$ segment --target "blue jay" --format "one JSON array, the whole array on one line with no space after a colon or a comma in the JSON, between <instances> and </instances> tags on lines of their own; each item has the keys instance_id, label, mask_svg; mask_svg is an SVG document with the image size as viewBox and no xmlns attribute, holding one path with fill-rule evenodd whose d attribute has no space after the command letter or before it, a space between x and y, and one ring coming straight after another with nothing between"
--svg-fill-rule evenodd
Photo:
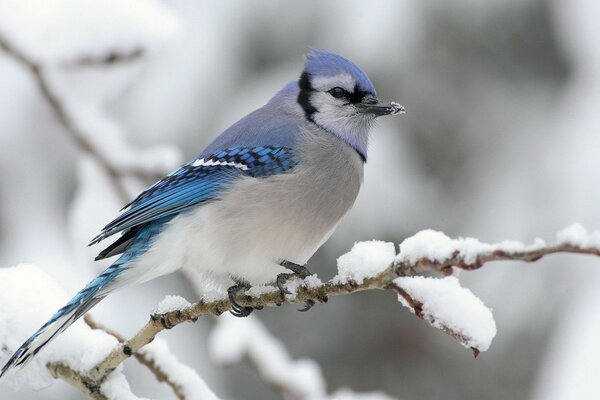
<instances>
[{"instance_id":1,"label":"blue jay","mask_svg":"<svg viewBox=\"0 0 600 400\"><path fill-rule=\"evenodd\" d=\"M402 113L405 109L397 103L382 103L377 99L375 88L365 73L351 61L331 52L310 50L299 80L289 83L266 104L235 123L214 140L199 156L148 188L127 205L119 216L103 228L90 244L95 244L119 232L121 236L97 256L96 260L121 255L116 261L86 286L18 349L2 369L0 376L12 367L25 364L47 344L111 292L124 286L149 280L174 271L186 264L211 274L230 277L235 284L228 291L234 315L246 316L253 310L236 303L237 292L247 286L275 282L283 295L287 291L283 285L291 276L305 277L310 274L304 265L332 233L340 220L353 205L362 183L369 131L377 117Z\"/></svg>"}]
</instances>

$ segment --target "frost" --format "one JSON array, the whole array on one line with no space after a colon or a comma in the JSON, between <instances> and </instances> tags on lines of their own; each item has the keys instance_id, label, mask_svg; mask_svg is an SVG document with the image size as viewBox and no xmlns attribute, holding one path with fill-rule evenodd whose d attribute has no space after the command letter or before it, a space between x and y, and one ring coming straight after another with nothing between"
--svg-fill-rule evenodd
<instances>
[{"instance_id":1,"label":"frost","mask_svg":"<svg viewBox=\"0 0 600 400\"><path fill-rule=\"evenodd\" d=\"M340 256L337 260L338 273L333 279L333 283L340 284L351 282L362 284L365 278L371 277L380 273L390 266L394 260L396 253L395 248L393 243L374 240L370 241L355 243L350 252Z\"/></svg>"},{"instance_id":2,"label":"frost","mask_svg":"<svg viewBox=\"0 0 600 400\"><path fill-rule=\"evenodd\" d=\"M401 277L394 280L394 284L408 293L412 299L421 304L422 317L433 326L443 330L447 328L460 336L456 338L466 347L483 351L487 350L496 334L496 327L491 310L486 307L481 300L474 295L469 289L462 288L457 278L453 277L448 277L441 279L425 277ZM403 296L399 295L399 301L412 311L416 311Z\"/></svg>"},{"instance_id":3,"label":"frost","mask_svg":"<svg viewBox=\"0 0 600 400\"><path fill-rule=\"evenodd\" d=\"M0 355L0 364L4 364L8 358L23 342L55 313L69 298L54 280L36 265L22 264L14 267L0 268L0 340L0 348L6 348ZM0 384L8 383L15 388L25 385L38 389L48 386L53 380L46 368L48 362L60 362L70 366L74 371L85 372L105 358L118 343L115 338L99 330L92 330L80 319L47 346L25 368L7 371L6 379L1 379Z\"/></svg>"},{"instance_id":4,"label":"frost","mask_svg":"<svg viewBox=\"0 0 600 400\"><path fill-rule=\"evenodd\" d=\"M591 247L600 247L600 231L588 232L581 224L574 224L561 231L557 235L557 240L558 244L567 244L582 248Z\"/></svg>"},{"instance_id":5,"label":"frost","mask_svg":"<svg viewBox=\"0 0 600 400\"><path fill-rule=\"evenodd\" d=\"M154 311L155 314L163 314L169 312L185 309L192 304L182 297L174 295L168 295L159 303Z\"/></svg>"}]
</instances>

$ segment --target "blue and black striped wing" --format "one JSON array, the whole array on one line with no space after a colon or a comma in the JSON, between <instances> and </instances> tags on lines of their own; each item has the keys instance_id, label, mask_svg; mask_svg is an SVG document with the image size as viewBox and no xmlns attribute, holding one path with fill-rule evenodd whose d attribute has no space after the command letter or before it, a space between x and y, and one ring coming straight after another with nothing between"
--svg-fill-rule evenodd
<instances>
[{"instance_id":1,"label":"blue and black striped wing","mask_svg":"<svg viewBox=\"0 0 600 400\"><path fill-rule=\"evenodd\" d=\"M293 168L297 162L291 150L287 147L269 146L260 146L256 147L234 147L223 150L206 157L191 161L147 189L126 206L123 213L104 228L101 233L91 241L90 246L118 232L130 230L150 222L164 217L173 216L193 206L213 200L218 199L225 188L239 176L244 175L259 178L266 177L286 172Z\"/></svg>"}]
</instances>

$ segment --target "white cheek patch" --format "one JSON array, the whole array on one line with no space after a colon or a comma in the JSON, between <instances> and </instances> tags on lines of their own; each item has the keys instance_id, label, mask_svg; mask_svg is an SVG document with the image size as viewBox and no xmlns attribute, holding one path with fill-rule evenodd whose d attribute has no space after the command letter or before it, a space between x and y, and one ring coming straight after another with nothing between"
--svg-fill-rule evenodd
<instances>
[{"instance_id":1,"label":"white cheek patch","mask_svg":"<svg viewBox=\"0 0 600 400\"><path fill-rule=\"evenodd\" d=\"M360 114L356 112L356 108L351 105L344 105L344 101L339 99L335 99L327 93L319 92L313 92L311 99L311 104L318 110L312 116L314 122L319 126L329 131L337 134L343 137L349 136L355 138L354 141L366 140L368 131L374 119L367 114Z\"/></svg>"},{"instance_id":2,"label":"white cheek patch","mask_svg":"<svg viewBox=\"0 0 600 400\"><path fill-rule=\"evenodd\" d=\"M356 114L356 109L352 106L346 106L346 100L333 98L330 94L323 92L313 92L311 99L311 103L317 110L318 114L329 119L333 119L343 117L347 117Z\"/></svg>"},{"instance_id":3,"label":"white cheek patch","mask_svg":"<svg viewBox=\"0 0 600 400\"><path fill-rule=\"evenodd\" d=\"M319 91L326 91L331 89L335 87L340 87L344 89L349 92L353 92L356 83L353 77L346 72L333 76L324 76L312 77L311 84L313 88Z\"/></svg>"}]
</instances>

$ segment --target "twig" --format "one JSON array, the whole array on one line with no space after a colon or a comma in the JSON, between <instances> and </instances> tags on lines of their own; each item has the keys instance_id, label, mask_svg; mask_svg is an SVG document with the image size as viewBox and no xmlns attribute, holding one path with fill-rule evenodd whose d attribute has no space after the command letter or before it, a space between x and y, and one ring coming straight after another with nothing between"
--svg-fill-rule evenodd
<instances>
[{"instance_id":1,"label":"twig","mask_svg":"<svg viewBox=\"0 0 600 400\"><path fill-rule=\"evenodd\" d=\"M144 56L144 50L141 48L136 48L128 52L124 52L115 50L101 56L83 56L73 60L69 61L63 63L64 67L69 68L75 67L79 68L82 67L106 67L136 61Z\"/></svg>"},{"instance_id":2,"label":"twig","mask_svg":"<svg viewBox=\"0 0 600 400\"><path fill-rule=\"evenodd\" d=\"M98 383L90 380L86 376L81 374L62 364L56 363L49 363L47 367L49 371L54 378L59 378L70 384L92 399L97 400L109 400L108 397L103 394Z\"/></svg>"},{"instance_id":3,"label":"twig","mask_svg":"<svg viewBox=\"0 0 600 400\"><path fill-rule=\"evenodd\" d=\"M600 256L600 248L590 247L580 247L569 244L558 244L533 250L523 251L509 252L505 250L496 250L489 253L480 254L472 261L467 262L459 253L458 251L454 253L452 257L440 262L434 262L426 258L421 259L415 263L404 262L395 264L399 272L400 276L412 276L434 270L442 273L446 275L451 273L451 268L456 267L465 270L472 271L480 268L486 263L492 261L515 260L527 262L535 262L547 255L558 253L566 253L583 254Z\"/></svg>"},{"instance_id":4,"label":"twig","mask_svg":"<svg viewBox=\"0 0 600 400\"><path fill-rule=\"evenodd\" d=\"M148 368L154 375L158 382L163 382L169 385L177 397L182 400L186 400L181 386L177 383L168 374L154 359L147 357L145 353L137 351L134 354L138 362ZM90 314L85 314L84 319L85 323L91 328L100 330L116 338L121 343L127 341L125 337L117 332L95 321Z\"/></svg>"},{"instance_id":5,"label":"twig","mask_svg":"<svg viewBox=\"0 0 600 400\"><path fill-rule=\"evenodd\" d=\"M413 314L421 319L425 319L425 315L423 312L423 303L415 299L405 290L401 287L395 284L390 284L388 288L396 292L400 296L405 299L408 304L409 304ZM439 328L445 333L450 336L462 343L466 343L469 339L467 337L446 325L442 324ZM475 347L471 347L471 349L475 358L480 354L480 350ZM431 325L435 324L435 321L428 321Z\"/></svg>"}]
</instances>

